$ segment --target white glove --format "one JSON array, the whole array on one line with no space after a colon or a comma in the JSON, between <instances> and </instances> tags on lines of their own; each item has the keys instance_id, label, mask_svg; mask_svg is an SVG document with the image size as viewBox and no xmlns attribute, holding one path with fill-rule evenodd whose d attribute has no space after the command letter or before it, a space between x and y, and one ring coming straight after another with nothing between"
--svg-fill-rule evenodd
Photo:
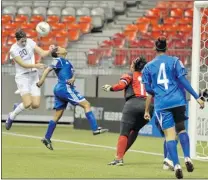
<instances>
[{"instance_id":1,"label":"white glove","mask_svg":"<svg viewBox=\"0 0 208 180\"><path fill-rule=\"evenodd\" d=\"M102 89L107 92L109 92L111 87L113 86L107 84L103 86L102 85Z\"/></svg>"}]
</instances>

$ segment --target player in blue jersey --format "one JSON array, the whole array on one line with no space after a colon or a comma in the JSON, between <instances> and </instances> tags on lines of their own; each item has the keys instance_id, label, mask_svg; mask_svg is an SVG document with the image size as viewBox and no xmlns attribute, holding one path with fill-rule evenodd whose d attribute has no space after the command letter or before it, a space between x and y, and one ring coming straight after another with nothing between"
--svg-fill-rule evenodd
<instances>
[{"instance_id":1,"label":"player in blue jersey","mask_svg":"<svg viewBox=\"0 0 208 180\"><path fill-rule=\"evenodd\" d=\"M55 58L53 64L46 69L45 70L40 80L37 84L39 88L44 82L47 76L50 71L54 70L58 78L58 82L54 88L55 101L55 105L54 108L56 111L53 120L50 120L49 123L47 131L45 135L45 138L41 139L44 145L51 150L53 150L52 144L50 139L51 139L53 133L57 123L60 118L61 118L64 111L67 106L68 103L71 103L73 105L78 105L84 108L86 116L90 124L93 134L93 135L97 135L108 131L108 129L104 129L100 127L98 127L94 114L92 113L90 103L81 95L76 90L74 85L75 77L74 70L72 65L69 60L66 59L67 52L65 48L57 47L53 49L52 53L52 57L54 57Z\"/></svg>"},{"instance_id":2,"label":"player in blue jersey","mask_svg":"<svg viewBox=\"0 0 208 180\"><path fill-rule=\"evenodd\" d=\"M165 54L167 47L167 45L165 37L160 37L155 43L157 55L152 61L147 64L143 70L142 80L145 85L145 88L148 93L154 96L154 100L155 114L159 123L164 132L166 141L166 146L174 165L175 174L178 179L183 178L183 173L179 161L176 144L176 137L175 124L184 121L185 117L184 118L185 110L186 100L182 91L179 85L180 84L196 99L200 106L200 108L204 108L204 103L193 89L188 81L185 76L187 73L185 68L182 63L177 57L169 56ZM190 155L189 153L190 149L189 144L189 138L187 133L183 133L182 137L183 141L181 144L183 148L184 156L190 159Z\"/></svg>"}]
</instances>

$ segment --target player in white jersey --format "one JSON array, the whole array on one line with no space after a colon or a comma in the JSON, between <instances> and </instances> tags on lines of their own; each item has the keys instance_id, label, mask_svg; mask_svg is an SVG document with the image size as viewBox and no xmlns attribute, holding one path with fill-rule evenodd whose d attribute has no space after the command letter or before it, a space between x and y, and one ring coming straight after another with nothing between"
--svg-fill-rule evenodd
<instances>
[{"instance_id":1,"label":"player in white jersey","mask_svg":"<svg viewBox=\"0 0 208 180\"><path fill-rule=\"evenodd\" d=\"M6 129L9 130L12 125L14 119L15 121L16 116L24 110L30 108L35 109L39 107L40 105L40 94L41 94L40 90L36 85L36 84L39 80L38 69L42 69L46 66L45 65L40 63L35 64L35 60L34 53L38 53L41 57L45 57L51 54L51 50L53 49L53 46L50 46L48 51L46 51L42 49L31 39L26 37L26 33L22 30L18 30L15 34L16 39L16 43L15 43L11 46L10 53L11 57L14 59L15 63L16 73L15 80L22 99L22 103L21 103L14 108L14 111L9 113L8 118L6 122Z\"/></svg>"}]
</instances>

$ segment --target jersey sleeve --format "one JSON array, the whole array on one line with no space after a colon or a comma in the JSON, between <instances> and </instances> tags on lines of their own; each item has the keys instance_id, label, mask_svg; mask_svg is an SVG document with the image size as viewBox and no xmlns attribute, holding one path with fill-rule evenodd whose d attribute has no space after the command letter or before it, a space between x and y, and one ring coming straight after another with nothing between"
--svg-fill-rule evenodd
<instances>
[{"instance_id":1,"label":"jersey sleeve","mask_svg":"<svg viewBox=\"0 0 208 180\"><path fill-rule=\"evenodd\" d=\"M148 67L146 66L145 66L142 72L142 83L145 84L151 84L151 78Z\"/></svg>"},{"instance_id":2,"label":"jersey sleeve","mask_svg":"<svg viewBox=\"0 0 208 180\"><path fill-rule=\"evenodd\" d=\"M50 67L53 69L60 69L62 67L61 63L59 59L54 59L51 64Z\"/></svg>"},{"instance_id":3,"label":"jersey sleeve","mask_svg":"<svg viewBox=\"0 0 208 180\"><path fill-rule=\"evenodd\" d=\"M18 49L14 47L11 47L10 52L11 59L12 58L16 58L14 57L20 56Z\"/></svg>"},{"instance_id":4,"label":"jersey sleeve","mask_svg":"<svg viewBox=\"0 0 208 180\"><path fill-rule=\"evenodd\" d=\"M176 77L179 78L179 77L187 75L187 71L182 62L178 59L177 59L175 63L175 67Z\"/></svg>"},{"instance_id":5,"label":"jersey sleeve","mask_svg":"<svg viewBox=\"0 0 208 180\"><path fill-rule=\"evenodd\" d=\"M120 81L124 82L126 85L129 85L132 80L132 76L129 74L123 74L120 79Z\"/></svg>"},{"instance_id":6,"label":"jersey sleeve","mask_svg":"<svg viewBox=\"0 0 208 180\"><path fill-rule=\"evenodd\" d=\"M26 43L30 43L28 44L34 49L36 45L36 42L31 39L27 39L28 42Z\"/></svg>"}]
</instances>

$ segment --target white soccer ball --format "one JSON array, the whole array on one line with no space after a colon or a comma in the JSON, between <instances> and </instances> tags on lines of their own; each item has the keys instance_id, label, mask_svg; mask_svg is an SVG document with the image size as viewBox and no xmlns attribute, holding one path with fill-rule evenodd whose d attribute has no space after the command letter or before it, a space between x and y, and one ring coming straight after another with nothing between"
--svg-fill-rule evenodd
<instances>
[{"instance_id":1,"label":"white soccer ball","mask_svg":"<svg viewBox=\"0 0 208 180\"><path fill-rule=\"evenodd\" d=\"M46 22L39 22L36 27L36 30L40 36L47 36L50 31L50 29L51 29L49 24Z\"/></svg>"}]
</instances>

